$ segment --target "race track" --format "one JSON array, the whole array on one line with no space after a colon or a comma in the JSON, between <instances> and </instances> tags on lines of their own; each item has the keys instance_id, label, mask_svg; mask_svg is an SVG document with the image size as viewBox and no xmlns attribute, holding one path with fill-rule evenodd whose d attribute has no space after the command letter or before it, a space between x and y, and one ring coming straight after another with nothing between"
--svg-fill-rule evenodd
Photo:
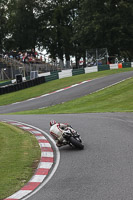
<instances>
[{"instance_id":1,"label":"race track","mask_svg":"<svg viewBox=\"0 0 133 200\"><path fill-rule=\"evenodd\" d=\"M133 77L133 71L129 71L131 72L126 72L112 75L100 78L95 79L80 85L75 86L77 87L72 87L68 89L60 91L61 92L55 93L50 94L52 95L44 96L27 101L19 102L20 103L4 106L0 106L0 114L4 113L8 113L20 111L31 110L44 107L50 106L64 102L80 97L97 91L104 88L109 86L113 84L115 84L128 78Z\"/></svg>"},{"instance_id":2,"label":"race track","mask_svg":"<svg viewBox=\"0 0 133 200\"><path fill-rule=\"evenodd\" d=\"M81 151L73 149L69 147L64 147L60 149L61 159L58 167L56 172L50 181L40 190L35 194L27 199L32 200L54 200L63 200L61 199L70 200L70 199L77 200L126 200L132 200L133 198L133 150L133 113L99 113L94 114L78 114L49 115L45 115L23 116L19 115L7 116L0 116L0 119L10 119L19 121L30 124L48 132L49 132L49 122L51 118L53 118L58 121L69 122L81 135L85 145L85 150Z\"/></svg>"},{"instance_id":3,"label":"race track","mask_svg":"<svg viewBox=\"0 0 133 200\"><path fill-rule=\"evenodd\" d=\"M61 199L70 200L133 200L133 131L133 113L88 113L84 114L75 114L41 115L0 115L0 120L15 120L35 126L49 133L49 121L54 118L56 121L63 122L67 122L73 126L81 135L84 142L85 148L83 151L76 150L69 147L64 147L60 148L61 159L56 172L50 181L35 194L27 199L32 200L63 200ZM97 79L70 89L64 91L60 93L49 95L49 99L45 98L40 98L36 101L37 100L30 101L31 108L26 106L26 102L22 104L16 104L8 106L4 106L0 107L0 113L6 113L21 110L33 109L38 107L37 102L40 99L40 106L44 106L45 102L49 101L49 105L59 103L60 98L65 95L73 98L94 92L98 90L125 79L126 78L133 77L133 72L119 74Z\"/></svg>"}]
</instances>

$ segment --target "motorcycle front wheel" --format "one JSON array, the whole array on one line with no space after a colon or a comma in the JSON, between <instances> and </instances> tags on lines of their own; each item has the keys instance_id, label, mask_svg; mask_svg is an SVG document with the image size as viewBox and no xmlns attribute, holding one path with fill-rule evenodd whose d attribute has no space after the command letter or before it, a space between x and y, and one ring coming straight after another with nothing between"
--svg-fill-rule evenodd
<instances>
[{"instance_id":1,"label":"motorcycle front wheel","mask_svg":"<svg viewBox=\"0 0 133 200\"><path fill-rule=\"evenodd\" d=\"M81 150L85 149L84 148L84 145L80 142L74 138L72 137L70 137L69 140L72 145Z\"/></svg>"}]
</instances>

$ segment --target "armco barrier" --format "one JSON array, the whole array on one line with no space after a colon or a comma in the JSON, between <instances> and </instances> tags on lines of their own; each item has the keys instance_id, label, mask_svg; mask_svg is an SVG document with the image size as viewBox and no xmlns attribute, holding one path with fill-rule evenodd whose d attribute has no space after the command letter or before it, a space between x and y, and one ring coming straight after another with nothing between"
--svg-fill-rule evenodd
<instances>
[{"instance_id":1,"label":"armco barrier","mask_svg":"<svg viewBox=\"0 0 133 200\"><path fill-rule=\"evenodd\" d=\"M72 72L72 76L83 74L85 74L85 72L84 68L81 68L77 69L73 69Z\"/></svg>"},{"instance_id":2,"label":"armco barrier","mask_svg":"<svg viewBox=\"0 0 133 200\"><path fill-rule=\"evenodd\" d=\"M45 77L45 82L51 81L54 80L59 79L59 77L58 73L53 73L53 74L46 76Z\"/></svg>"},{"instance_id":3,"label":"armco barrier","mask_svg":"<svg viewBox=\"0 0 133 200\"><path fill-rule=\"evenodd\" d=\"M126 63L122 63L122 68L130 68L131 66L131 62L124 62Z\"/></svg>"},{"instance_id":4,"label":"armco barrier","mask_svg":"<svg viewBox=\"0 0 133 200\"><path fill-rule=\"evenodd\" d=\"M46 72L44 73L38 74L38 77L46 76L50 75L50 72Z\"/></svg>"},{"instance_id":5,"label":"armco barrier","mask_svg":"<svg viewBox=\"0 0 133 200\"><path fill-rule=\"evenodd\" d=\"M83 68L77 69L62 70L61 72L56 71L43 73L44 74L40 74L38 78L30 80L29 79L28 81L29 77L23 78L23 80L25 79L28 80L21 83L17 84L16 84L5 86L1 86L1 83L0 86L0 95L15 91L16 91L27 88L40 84L46 82L58 79L58 78L62 79L60 78L68 77L81 74L95 72L100 71L113 69L124 68L133 67L133 62L131 62L126 63L119 63L107 65L99 65L98 67L96 66ZM10 80L8 83L11 83ZM7 85L7 81L6 84ZM5 85L5 82L4 83Z\"/></svg>"},{"instance_id":6,"label":"armco barrier","mask_svg":"<svg viewBox=\"0 0 133 200\"><path fill-rule=\"evenodd\" d=\"M110 66L108 65L98 65L98 71L100 71L109 70L110 68Z\"/></svg>"},{"instance_id":7,"label":"armco barrier","mask_svg":"<svg viewBox=\"0 0 133 200\"><path fill-rule=\"evenodd\" d=\"M53 74L59 74L57 73L61 72L61 70L57 70L55 71L50 71L51 76Z\"/></svg>"},{"instance_id":8,"label":"armco barrier","mask_svg":"<svg viewBox=\"0 0 133 200\"><path fill-rule=\"evenodd\" d=\"M14 84L7 86L0 87L0 95L8 93L17 91L23 89L31 87L45 82L45 77L41 77L34 79L23 82L22 83Z\"/></svg>"},{"instance_id":9,"label":"armco barrier","mask_svg":"<svg viewBox=\"0 0 133 200\"><path fill-rule=\"evenodd\" d=\"M50 75L53 75L58 74L58 71L52 71L51 70Z\"/></svg>"}]
</instances>

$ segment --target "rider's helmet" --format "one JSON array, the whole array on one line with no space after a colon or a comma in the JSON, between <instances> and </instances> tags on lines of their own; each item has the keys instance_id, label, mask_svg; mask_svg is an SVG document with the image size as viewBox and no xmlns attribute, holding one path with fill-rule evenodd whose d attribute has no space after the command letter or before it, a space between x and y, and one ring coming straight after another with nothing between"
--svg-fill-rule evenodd
<instances>
[{"instance_id":1,"label":"rider's helmet","mask_svg":"<svg viewBox=\"0 0 133 200\"><path fill-rule=\"evenodd\" d=\"M50 126L52 126L57 123L56 122L55 120L51 120L50 122Z\"/></svg>"}]
</instances>

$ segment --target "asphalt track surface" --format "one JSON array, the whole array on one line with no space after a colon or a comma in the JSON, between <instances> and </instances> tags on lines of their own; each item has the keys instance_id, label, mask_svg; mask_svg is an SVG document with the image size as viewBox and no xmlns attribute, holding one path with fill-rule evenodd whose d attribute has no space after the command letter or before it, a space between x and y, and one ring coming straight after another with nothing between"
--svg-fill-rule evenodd
<instances>
[{"instance_id":1,"label":"asphalt track surface","mask_svg":"<svg viewBox=\"0 0 133 200\"><path fill-rule=\"evenodd\" d=\"M35 126L43 130L48 133L49 131L49 121L54 118L56 120L62 122L67 122L73 126L81 135L85 145L85 149L81 151L72 148L68 146L60 148L61 159L58 168L54 175L47 184L43 187L34 195L28 198L30 200L71 200L133 200L133 126L133 113L87 113L85 114L69 114L47 115L0 115L0 120L15 120ZM126 73L103 78L92 81L87 84L88 92L93 92L105 87L116 82L120 81L133 75L130 71L130 74ZM83 94L81 90L81 86L77 86L73 90L72 94L81 92ZM10 107L5 110L10 112ZM52 99L54 101L54 95Z\"/></svg>"},{"instance_id":2,"label":"asphalt track surface","mask_svg":"<svg viewBox=\"0 0 133 200\"><path fill-rule=\"evenodd\" d=\"M88 94L92 93L110 85L114 84L118 82L128 78L133 77L133 71L129 71L131 72L126 72L112 75L101 78L98 78L89 82L85 83L75 87L67 89L57 93L54 93L50 95L34 99L30 101L26 101L20 102L19 103L5 106L0 106L0 114L4 113L8 113L21 111L37 109L39 108L46 107L54 105L71 100Z\"/></svg>"},{"instance_id":3,"label":"asphalt track surface","mask_svg":"<svg viewBox=\"0 0 133 200\"><path fill-rule=\"evenodd\" d=\"M22 115L4 116L0 115L0 120L7 119L15 120L30 124L39 128L49 133L49 120L54 117L55 120L70 123L81 135L85 145L85 149L81 151L73 149L70 147L64 147L60 148L61 159L58 168L54 175L47 184L43 187L35 194L27 199L32 200L71 200L133 200L133 128L133 113L97 113L93 114L87 113L89 114L74 114L50 115L30 115L20 116Z\"/></svg>"}]
</instances>

